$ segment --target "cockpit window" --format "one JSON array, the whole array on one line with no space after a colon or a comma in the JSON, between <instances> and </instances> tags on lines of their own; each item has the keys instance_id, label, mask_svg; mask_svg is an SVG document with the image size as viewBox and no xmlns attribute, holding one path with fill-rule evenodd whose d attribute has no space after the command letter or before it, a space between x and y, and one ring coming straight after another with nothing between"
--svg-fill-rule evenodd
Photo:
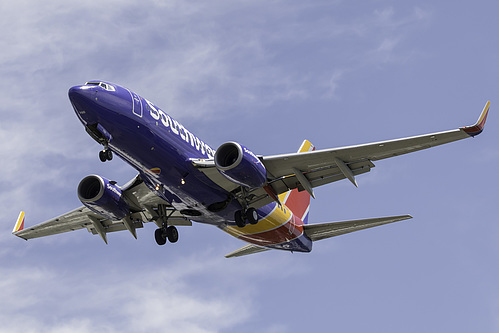
<instances>
[{"instance_id":1,"label":"cockpit window","mask_svg":"<svg viewBox=\"0 0 499 333\"><path fill-rule=\"evenodd\" d=\"M99 86L107 90L108 91L115 91L114 85L113 87L112 85L102 82L94 81L88 81L90 82L86 82L85 85L94 85Z\"/></svg>"}]
</instances>

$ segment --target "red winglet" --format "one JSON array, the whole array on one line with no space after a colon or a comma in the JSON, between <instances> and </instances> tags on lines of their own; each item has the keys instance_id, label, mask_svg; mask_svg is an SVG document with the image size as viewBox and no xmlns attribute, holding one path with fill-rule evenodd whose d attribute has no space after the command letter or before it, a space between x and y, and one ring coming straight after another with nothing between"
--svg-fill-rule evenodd
<instances>
[{"instance_id":1,"label":"red winglet","mask_svg":"<svg viewBox=\"0 0 499 333\"><path fill-rule=\"evenodd\" d=\"M485 125L489 110L490 106L490 101L487 101L487 102L478 120L474 125L466 127L462 127L461 129L467 133L469 135L474 137L475 136L480 134L483 130Z\"/></svg>"}]
</instances>

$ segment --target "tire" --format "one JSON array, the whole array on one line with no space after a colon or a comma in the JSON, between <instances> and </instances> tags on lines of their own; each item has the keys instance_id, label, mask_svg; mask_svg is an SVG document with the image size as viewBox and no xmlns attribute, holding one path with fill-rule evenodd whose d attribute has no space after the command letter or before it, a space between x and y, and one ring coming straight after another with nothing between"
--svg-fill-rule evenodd
<instances>
[{"instance_id":1,"label":"tire","mask_svg":"<svg viewBox=\"0 0 499 333\"><path fill-rule=\"evenodd\" d=\"M155 230L155 239L157 244L161 246L166 244L167 238L164 236L163 231L161 228L159 228Z\"/></svg>"},{"instance_id":2,"label":"tire","mask_svg":"<svg viewBox=\"0 0 499 333\"><path fill-rule=\"evenodd\" d=\"M168 240L170 243L174 243L178 241L179 237L178 231L176 227L174 226L169 226L166 232Z\"/></svg>"},{"instance_id":3,"label":"tire","mask_svg":"<svg viewBox=\"0 0 499 333\"><path fill-rule=\"evenodd\" d=\"M249 208L246 212L247 219L250 224L254 225L258 223L259 219L258 213L257 213L256 209L252 208Z\"/></svg>"},{"instance_id":4,"label":"tire","mask_svg":"<svg viewBox=\"0 0 499 333\"><path fill-rule=\"evenodd\" d=\"M241 228L243 228L246 224L245 219L243 215L241 210L239 210L235 212L235 217L234 215L236 225Z\"/></svg>"},{"instance_id":5,"label":"tire","mask_svg":"<svg viewBox=\"0 0 499 333\"><path fill-rule=\"evenodd\" d=\"M107 155L105 151L100 151L99 154L99 158L101 162L106 162L107 160Z\"/></svg>"},{"instance_id":6,"label":"tire","mask_svg":"<svg viewBox=\"0 0 499 333\"><path fill-rule=\"evenodd\" d=\"M108 150L105 150L106 159L109 161L111 161L113 158L113 154L111 150L107 149Z\"/></svg>"}]
</instances>

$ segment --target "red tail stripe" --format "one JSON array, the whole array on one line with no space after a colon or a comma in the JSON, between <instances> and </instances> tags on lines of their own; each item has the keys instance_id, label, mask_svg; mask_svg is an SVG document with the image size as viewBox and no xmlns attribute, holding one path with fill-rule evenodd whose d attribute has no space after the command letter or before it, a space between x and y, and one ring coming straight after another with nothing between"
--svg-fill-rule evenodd
<instances>
[{"instance_id":1,"label":"red tail stripe","mask_svg":"<svg viewBox=\"0 0 499 333\"><path fill-rule=\"evenodd\" d=\"M250 243L262 246L274 245L290 241L297 238L303 234L303 223L300 219L293 215L293 218L289 221L283 225L275 229L256 234L246 235L242 235L238 237L238 238Z\"/></svg>"},{"instance_id":2,"label":"red tail stripe","mask_svg":"<svg viewBox=\"0 0 499 333\"><path fill-rule=\"evenodd\" d=\"M310 204L310 196L307 191L303 191L299 192L297 189L292 190L287 199L284 203L296 216L302 218L308 208Z\"/></svg>"}]
</instances>

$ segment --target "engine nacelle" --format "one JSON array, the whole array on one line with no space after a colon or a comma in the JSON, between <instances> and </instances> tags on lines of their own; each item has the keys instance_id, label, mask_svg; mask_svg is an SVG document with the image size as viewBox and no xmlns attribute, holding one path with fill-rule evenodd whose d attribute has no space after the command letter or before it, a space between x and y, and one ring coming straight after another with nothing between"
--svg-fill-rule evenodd
<instances>
[{"instance_id":1,"label":"engine nacelle","mask_svg":"<svg viewBox=\"0 0 499 333\"><path fill-rule=\"evenodd\" d=\"M121 189L112 182L105 178L95 175L91 175L86 177L79 183L77 193L80 200L86 207L105 218L113 220L120 220L126 216L129 212L129 206L122 194Z\"/></svg>"},{"instance_id":2,"label":"engine nacelle","mask_svg":"<svg viewBox=\"0 0 499 333\"><path fill-rule=\"evenodd\" d=\"M228 142L221 145L217 150L214 157L216 167L221 174L234 183L251 188L257 188L263 186L267 180L267 175L266 170L263 164L255 154L245 147L235 142Z\"/></svg>"}]
</instances>

